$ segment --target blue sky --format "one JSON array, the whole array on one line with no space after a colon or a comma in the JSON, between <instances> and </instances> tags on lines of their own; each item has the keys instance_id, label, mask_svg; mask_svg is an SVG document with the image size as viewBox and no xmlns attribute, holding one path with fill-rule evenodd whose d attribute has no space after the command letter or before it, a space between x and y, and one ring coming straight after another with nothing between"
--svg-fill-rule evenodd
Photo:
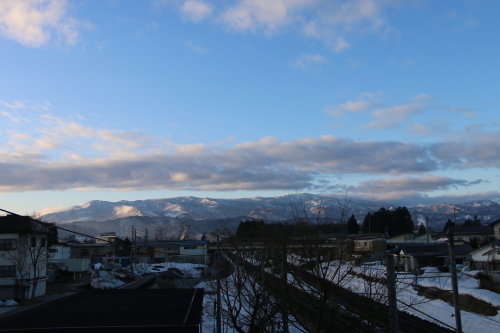
<instances>
[{"instance_id":1,"label":"blue sky","mask_svg":"<svg viewBox=\"0 0 500 333\"><path fill-rule=\"evenodd\" d=\"M456 203L479 199L500 200L499 183L500 142L498 41L500 3L493 0L460 1L332 0L156 0L132 1L0 0L0 208L22 213L58 210L94 199L116 201L190 195L217 198L268 196L299 192L339 194L398 205L427 205L439 202Z\"/></svg>"}]
</instances>

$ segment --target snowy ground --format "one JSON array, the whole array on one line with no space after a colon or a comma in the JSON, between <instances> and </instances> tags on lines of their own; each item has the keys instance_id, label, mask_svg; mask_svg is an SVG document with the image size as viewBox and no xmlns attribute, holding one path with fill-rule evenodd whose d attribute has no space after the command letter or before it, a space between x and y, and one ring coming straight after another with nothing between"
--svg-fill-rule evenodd
<instances>
[{"instance_id":1,"label":"snowy ground","mask_svg":"<svg viewBox=\"0 0 500 333\"><path fill-rule=\"evenodd\" d=\"M165 272L172 268L179 270L186 278L202 278L202 271L205 265L186 263L172 263L150 264L145 264L143 263L134 265L134 276L140 276L153 273ZM91 283L92 288L97 289L116 289L126 284L116 277L127 277L131 278L130 266L123 269L115 270L110 273L108 271L102 270L100 264L97 264L92 272Z\"/></svg>"},{"instance_id":2,"label":"snowy ground","mask_svg":"<svg viewBox=\"0 0 500 333\"><path fill-rule=\"evenodd\" d=\"M445 290L452 290L451 273L443 273L434 267L424 268L425 274L418 276L415 281L415 275L411 274L398 274L398 307L402 310L427 320L431 320L435 317L435 322L443 326L447 325L454 328L456 324L453 307L440 299L430 300L417 294L417 292L410 285L416 282L419 285L427 287L433 287ZM464 311L461 311L462 323L463 332L468 332L495 333L500 331L500 314L490 317L476 314ZM478 288L477 280L473 278L475 272L470 272L458 273L459 294L468 294L479 299L487 302L500 309L500 294ZM357 272L372 276L386 276L385 266L378 263L374 263L371 265L367 265L356 268ZM366 288L366 283L362 278L356 277L349 281L346 287L357 292L363 292Z\"/></svg>"},{"instance_id":3,"label":"snowy ground","mask_svg":"<svg viewBox=\"0 0 500 333\"><path fill-rule=\"evenodd\" d=\"M161 272L165 272L172 268L179 269L185 276L192 278L202 278L202 271L204 267L208 266L200 264L184 263L168 263L150 264L146 264L142 263L140 264L134 264L134 275L137 276L148 274ZM130 265L124 269L130 270Z\"/></svg>"},{"instance_id":4,"label":"snowy ground","mask_svg":"<svg viewBox=\"0 0 500 333\"><path fill-rule=\"evenodd\" d=\"M211 281L209 282L203 282L194 287L197 288L204 288L206 294L204 298L203 305L202 326L202 331L210 333L215 332L216 325L215 316L215 305L216 296L214 292L216 288L215 282ZM299 325L294 318L290 316L288 320L290 324L288 332L291 333L302 333L306 331L293 325ZM232 328L228 325L223 322L222 321L221 330L224 333L237 333L237 331ZM221 302L223 308L226 306L225 301ZM248 313L242 313L242 317L248 315ZM245 311L244 306L242 311Z\"/></svg>"},{"instance_id":5,"label":"snowy ground","mask_svg":"<svg viewBox=\"0 0 500 333\"><path fill-rule=\"evenodd\" d=\"M427 320L432 320L441 325L455 328L454 308L446 302L439 300L431 300L418 295L411 285L416 283L425 287L432 287L444 290L452 290L450 273L441 273L437 268L429 267L424 269L425 273L416 278L414 274L398 274L398 306L402 310ZM348 279L343 278L342 283L344 287L358 293L367 294L385 290L385 286L374 283L368 283L362 277L351 274L347 270L358 274L376 277L385 277L386 271L384 265L377 262L361 266L345 265L345 272L339 272L337 263L328 263L322 264L332 280L346 274L350 275ZM459 294L468 294L476 298L487 302L500 309L500 294L478 288L478 281L472 277L478 272L470 272L458 273ZM500 314L489 317L467 312L461 310L463 332L495 333L500 331ZM176 263L149 265L144 264L133 267L138 275L166 271L170 268L177 268L187 275L193 277L200 277L201 269L204 265ZM203 327L203 332L214 332L213 304L214 296L207 295L204 300ZM100 288L113 288L113 281L108 281L100 272ZM195 287L203 288L208 292L212 291L213 283L204 282ZM234 333L230 327L224 325L223 332L228 333ZM294 277L289 275L289 281L293 283ZM289 258L298 263L300 258ZM290 332L299 332L299 330L291 328ZM310 292L314 292L313 287Z\"/></svg>"}]
</instances>

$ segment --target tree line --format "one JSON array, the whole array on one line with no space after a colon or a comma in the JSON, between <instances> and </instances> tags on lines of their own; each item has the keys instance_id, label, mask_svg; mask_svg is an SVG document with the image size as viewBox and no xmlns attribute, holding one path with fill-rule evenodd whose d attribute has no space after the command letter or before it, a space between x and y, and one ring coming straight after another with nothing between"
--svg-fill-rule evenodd
<instances>
[{"instance_id":1,"label":"tree line","mask_svg":"<svg viewBox=\"0 0 500 333\"><path fill-rule=\"evenodd\" d=\"M388 237L403 233L412 233L415 227L411 214L406 207L399 207L393 210L389 210L382 208L375 212L366 214L362 225L360 226L354 214L352 214L346 223L328 223L324 220L312 225L308 224L308 232L321 236L335 237L336 236L340 237L347 234L370 233L387 233ZM248 220L240 222L235 235L240 239L251 239L274 238L278 236L288 235L290 237L300 236L302 227L304 223L298 222L266 223L262 220Z\"/></svg>"}]
</instances>

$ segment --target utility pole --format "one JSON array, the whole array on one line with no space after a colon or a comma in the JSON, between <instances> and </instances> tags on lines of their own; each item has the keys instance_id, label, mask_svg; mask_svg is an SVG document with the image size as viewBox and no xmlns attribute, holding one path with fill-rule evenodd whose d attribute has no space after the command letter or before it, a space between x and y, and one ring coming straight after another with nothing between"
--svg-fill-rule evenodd
<instances>
[{"instance_id":1,"label":"utility pole","mask_svg":"<svg viewBox=\"0 0 500 333\"><path fill-rule=\"evenodd\" d=\"M220 257L219 259L220 254L219 239L219 235L217 235L217 248L216 259L217 281L217 300L216 317L216 321L217 333L222 333L221 328L221 291L220 272L220 266L219 268L220 261Z\"/></svg>"},{"instance_id":2,"label":"utility pole","mask_svg":"<svg viewBox=\"0 0 500 333\"><path fill-rule=\"evenodd\" d=\"M146 263L150 264L149 250L149 246L148 233L148 229L146 228L145 236L146 250Z\"/></svg>"},{"instance_id":3,"label":"utility pole","mask_svg":"<svg viewBox=\"0 0 500 333\"><path fill-rule=\"evenodd\" d=\"M456 329L458 333L462 333L461 312L460 313L459 297L458 284L456 266L455 256L454 243L453 228L449 228L448 233L449 250L450 260L450 268L452 280L453 298L454 302L456 325Z\"/></svg>"},{"instance_id":4,"label":"utility pole","mask_svg":"<svg viewBox=\"0 0 500 333\"><path fill-rule=\"evenodd\" d=\"M429 245L429 220L428 216L425 217L426 225L426 231L427 245Z\"/></svg>"},{"instance_id":5,"label":"utility pole","mask_svg":"<svg viewBox=\"0 0 500 333\"><path fill-rule=\"evenodd\" d=\"M389 318L390 322L389 333L399 333L398 324L398 315L397 302L396 289L395 266L394 257L387 253L385 257L386 261L387 281L388 295L388 299L390 314Z\"/></svg>"},{"instance_id":6,"label":"utility pole","mask_svg":"<svg viewBox=\"0 0 500 333\"><path fill-rule=\"evenodd\" d=\"M134 277L134 241L134 236L135 230L133 224L132 227L132 233L131 240L130 257L131 273L133 279Z\"/></svg>"},{"instance_id":7,"label":"utility pole","mask_svg":"<svg viewBox=\"0 0 500 333\"><path fill-rule=\"evenodd\" d=\"M282 262L282 279L285 287L288 283L287 274L287 245L284 238L283 237ZM287 333L289 332L288 313L286 306L287 306L286 302L282 302L282 312L283 326L282 331L283 333Z\"/></svg>"}]
</instances>

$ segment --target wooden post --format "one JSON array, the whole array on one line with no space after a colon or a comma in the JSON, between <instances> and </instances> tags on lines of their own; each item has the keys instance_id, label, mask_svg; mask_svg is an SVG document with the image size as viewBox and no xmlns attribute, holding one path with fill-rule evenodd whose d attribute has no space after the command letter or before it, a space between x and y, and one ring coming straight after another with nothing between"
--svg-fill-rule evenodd
<instances>
[{"instance_id":1,"label":"wooden post","mask_svg":"<svg viewBox=\"0 0 500 333\"><path fill-rule=\"evenodd\" d=\"M454 245L454 238L452 228L451 226L448 231L449 254L450 256L450 268L452 280L453 297L454 303L456 324L456 328L457 332L462 333L461 313L460 310L459 301L458 282L457 277L455 256Z\"/></svg>"},{"instance_id":2,"label":"wooden post","mask_svg":"<svg viewBox=\"0 0 500 333\"><path fill-rule=\"evenodd\" d=\"M386 261L387 279L388 299L390 314L390 322L389 333L399 333L398 326L398 317L397 300L396 289L395 266L394 257L387 253L385 257Z\"/></svg>"}]
</instances>

